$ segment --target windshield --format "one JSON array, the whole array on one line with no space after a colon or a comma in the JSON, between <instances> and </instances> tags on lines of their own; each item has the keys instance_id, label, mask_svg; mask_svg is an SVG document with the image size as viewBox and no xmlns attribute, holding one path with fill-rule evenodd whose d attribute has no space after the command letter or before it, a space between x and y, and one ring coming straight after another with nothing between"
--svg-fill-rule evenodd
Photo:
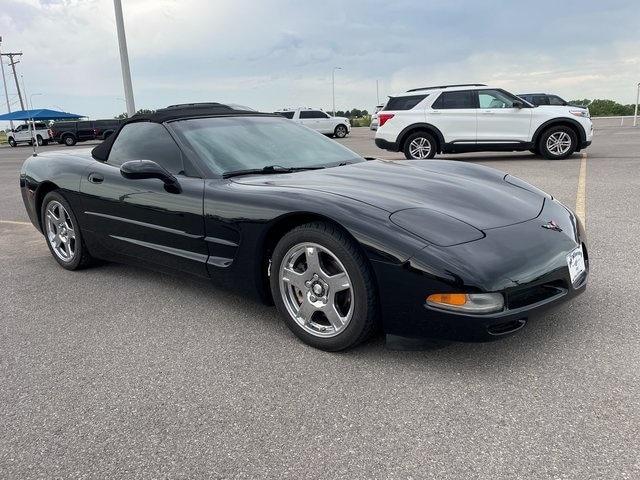
<instances>
[{"instance_id":1,"label":"windshield","mask_svg":"<svg viewBox=\"0 0 640 480\"><path fill-rule=\"evenodd\" d=\"M198 158L218 175L239 170L258 169L275 165L284 168L300 168L336 166L341 164L365 161L362 157L336 142L319 133L281 117L259 116L239 116L237 117L219 117L199 118L175 121L168 124L180 139L191 148Z\"/></svg>"}]
</instances>

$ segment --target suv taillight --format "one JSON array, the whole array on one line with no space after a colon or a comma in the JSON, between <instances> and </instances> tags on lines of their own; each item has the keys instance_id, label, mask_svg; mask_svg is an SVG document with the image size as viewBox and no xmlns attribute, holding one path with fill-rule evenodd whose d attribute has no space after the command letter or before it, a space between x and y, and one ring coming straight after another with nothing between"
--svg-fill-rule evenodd
<instances>
[{"instance_id":1,"label":"suv taillight","mask_svg":"<svg viewBox=\"0 0 640 480\"><path fill-rule=\"evenodd\" d=\"M394 117L394 114L390 114L380 113L378 115L379 123L379 127L381 127L390 119Z\"/></svg>"}]
</instances>

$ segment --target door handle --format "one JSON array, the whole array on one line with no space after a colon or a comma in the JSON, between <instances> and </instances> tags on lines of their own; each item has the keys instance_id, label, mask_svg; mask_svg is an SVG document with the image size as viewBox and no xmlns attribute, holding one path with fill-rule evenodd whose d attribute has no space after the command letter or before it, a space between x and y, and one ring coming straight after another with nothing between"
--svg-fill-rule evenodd
<instances>
[{"instance_id":1,"label":"door handle","mask_svg":"<svg viewBox=\"0 0 640 480\"><path fill-rule=\"evenodd\" d=\"M91 173L88 175L88 179L90 183L98 184L103 182L104 181L104 177L100 174L96 173Z\"/></svg>"}]
</instances>

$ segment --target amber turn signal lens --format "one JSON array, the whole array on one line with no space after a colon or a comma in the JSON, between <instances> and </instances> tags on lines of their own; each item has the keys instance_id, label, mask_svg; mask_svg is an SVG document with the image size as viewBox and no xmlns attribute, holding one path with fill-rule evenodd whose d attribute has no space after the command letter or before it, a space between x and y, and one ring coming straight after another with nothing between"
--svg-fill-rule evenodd
<instances>
[{"instance_id":1,"label":"amber turn signal lens","mask_svg":"<svg viewBox=\"0 0 640 480\"><path fill-rule=\"evenodd\" d=\"M496 312L503 310L504 306L504 296L500 293L438 293L429 295L426 299L426 306L472 314L484 314Z\"/></svg>"},{"instance_id":2,"label":"amber turn signal lens","mask_svg":"<svg viewBox=\"0 0 640 480\"><path fill-rule=\"evenodd\" d=\"M461 306L466 304L467 300L466 294L458 293L439 293L437 294L433 294L427 297L427 303L443 304L450 305Z\"/></svg>"}]
</instances>

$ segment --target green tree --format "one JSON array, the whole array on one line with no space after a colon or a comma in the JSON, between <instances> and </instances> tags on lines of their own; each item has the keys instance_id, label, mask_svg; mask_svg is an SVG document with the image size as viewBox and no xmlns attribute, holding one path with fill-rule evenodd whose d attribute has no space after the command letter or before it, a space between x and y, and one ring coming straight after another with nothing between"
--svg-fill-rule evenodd
<instances>
[{"instance_id":1,"label":"green tree","mask_svg":"<svg viewBox=\"0 0 640 480\"><path fill-rule=\"evenodd\" d=\"M633 115L635 110L635 105L622 105L612 100L604 99L596 99L592 101L588 99L583 99L581 100L572 100L568 103L575 105L582 105L588 107L591 115L594 117L603 116L626 116Z\"/></svg>"},{"instance_id":2,"label":"green tree","mask_svg":"<svg viewBox=\"0 0 640 480\"><path fill-rule=\"evenodd\" d=\"M138 109L140 110L136 111L135 115L142 115L155 113L155 110L145 109ZM128 118L128 112L124 112L113 118L118 119L124 119Z\"/></svg>"}]
</instances>

